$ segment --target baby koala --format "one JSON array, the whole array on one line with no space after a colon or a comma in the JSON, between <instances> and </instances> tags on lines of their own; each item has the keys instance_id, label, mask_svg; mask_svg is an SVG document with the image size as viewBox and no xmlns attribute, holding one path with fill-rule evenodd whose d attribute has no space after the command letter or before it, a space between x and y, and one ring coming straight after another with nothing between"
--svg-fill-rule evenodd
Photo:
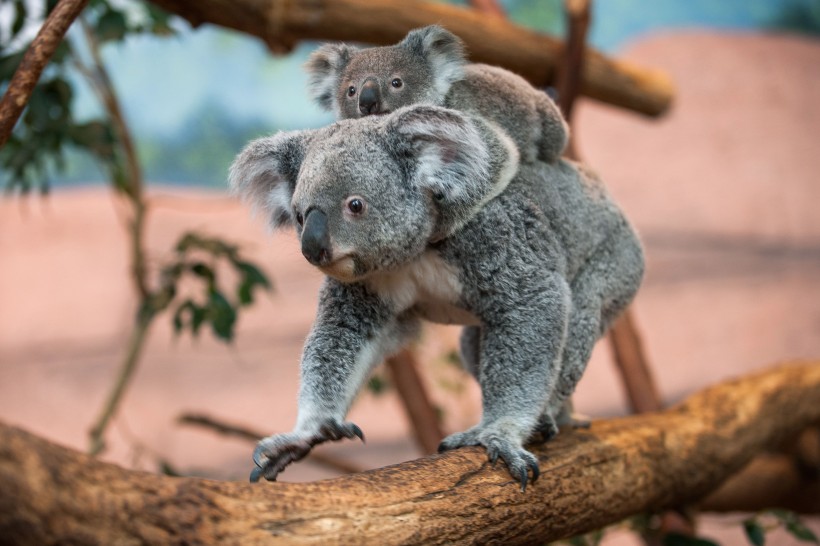
<instances>
[{"instance_id":1,"label":"baby koala","mask_svg":"<svg viewBox=\"0 0 820 546\"><path fill-rule=\"evenodd\" d=\"M293 225L305 258L327 275L319 296L317 316L302 353L297 420L293 431L263 438L254 452L255 467L250 480L273 479L289 464L306 456L316 443L363 436L359 427L344 418L372 368L415 338L421 320L466 325L461 342L464 363L482 387L482 418L476 426L443 439L441 450L478 445L485 447L491 461L501 458L522 489L538 476L538 459L523 446L537 431L548 437L557 433L556 418L584 370L596 341L633 297L643 276L643 253L634 231L595 176L564 160L519 165L517 147L485 118L435 106L414 105L384 115L341 121L322 129L285 132L251 142L236 158L229 173L232 190L266 214L274 226Z\"/></svg>"},{"instance_id":2,"label":"baby koala","mask_svg":"<svg viewBox=\"0 0 820 546\"><path fill-rule=\"evenodd\" d=\"M411 104L426 104L442 106L478 115L498 125L515 142L523 162L530 163L536 160L553 162L561 156L568 142L569 129L555 103L543 92L536 89L518 75L501 68L483 64L471 64L466 61L463 42L455 35L439 26L433 25L411 31L397 45L360 49L342 44L325 44L312 54L306 65L309 76L309 89L320 106L335 113L339 120L385 114Z\"/></svg>"}]
</instances>

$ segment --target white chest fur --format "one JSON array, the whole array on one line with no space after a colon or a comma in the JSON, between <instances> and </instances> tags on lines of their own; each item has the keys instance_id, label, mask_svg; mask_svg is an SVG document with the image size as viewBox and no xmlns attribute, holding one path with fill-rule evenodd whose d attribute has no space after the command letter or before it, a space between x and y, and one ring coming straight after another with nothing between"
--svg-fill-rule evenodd
<instances>
[{"instance_id":1,"label":"white chest fur","mask_svg":"<svg viewBox=\"0 0 820 546\"><path fill-rule=\"evenodd\" d=\"M449 324L480 324L476 316L458 306L462 288L457 269L444 261L436 251L428 250L420 258L398 270L387 272L373 277L368 280L369 287L388 303L399 313L413 308L424 318L433 322Z\"/></svg>"}]
</instances>

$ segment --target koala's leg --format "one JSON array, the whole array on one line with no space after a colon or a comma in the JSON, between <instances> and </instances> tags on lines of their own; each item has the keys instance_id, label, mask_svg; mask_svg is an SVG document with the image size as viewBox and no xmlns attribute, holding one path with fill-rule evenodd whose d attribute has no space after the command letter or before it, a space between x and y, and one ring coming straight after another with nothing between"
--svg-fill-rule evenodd
<instances>
[{"instance_id":1,"label":"koala's leg","mask_svg":"<svg viewBox=\"0 0 820 546\"><path fill-rule=\"evenodd\" d=\"M467 431L450 435L442 441L440 451L471 445L483 445L487 450L489 459L494 463L499 457L506 463L510 472L521 484L523 490L528 482L528 470L532 471L534 481L538 475L538 460L523 448L524 441L528 439L535 427L557 378L567 325L569 304L569 289L563 279L556 275L543 278L539 286L528 287L527 294L515 294L523 299L513 300L509 293L506 301L492 302L493 315L481 330L481 351L478 377L482 392L483 412L481 422Z\"/></svg>"},{"instance_id":2,"label":"koala's leg","mask_svg":"<svg viewBox=\"0 0 820 546\"><path fill-rule=\"evenodd\" d=\"M251 474L251 481L258 481L261 476L272 481L289 464L306 456L313 446L323 442L356 437L363 439L363 433L355 424L343 421L352 402L371 369L407 342L418 330L417 320L412 317L396 317L386 305L359 285L345 285L329 279L322 288L316 321L306 342L302 358L297 423L290 433L270 435L259 442L253 456L256 467Z\"/></svg>"},{"instance_id":3,"label":"koala's leg","mask_svg":"<svg viewBox=\"0 0 820 546\"><path fill-rule=\"evenodd\" d=\"M538 159L550 163L560 158L569 142L570 129L554 101L545 93L540 93L536 101L536 108L540 122L540 137L538 141Z\"/></svg>"},{"instance_id":4,"label":"koala's leg","mask_svg":"<svg viewBox=\"0 0 820 546\"><path fill-rule=\"evenodd\" d=\"M639 242L630 227L624 222L597 251L578 274L572 284L572 303L567 340L561 372L556 389L550 401L550 408L556 415L575 388L585 370L595 344L622 310L631 302L638 288L643 275L644 265L643 255Z\"/></svg>"}]
</instances>

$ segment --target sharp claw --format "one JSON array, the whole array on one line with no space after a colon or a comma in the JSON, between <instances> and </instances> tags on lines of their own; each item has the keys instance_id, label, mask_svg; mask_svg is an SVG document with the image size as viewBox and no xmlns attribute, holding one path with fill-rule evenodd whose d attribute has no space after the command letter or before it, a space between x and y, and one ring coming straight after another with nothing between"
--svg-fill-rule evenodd
<instances>
[{"instance_id":1,"label":"sharp claw","mask_svg":"<svg viewBox=\"0 0 820 546\"><path fill-rule=\"evenodd\" d=\"M540 474L540 469L537 463L530 461L528 464L530 468L532 471L532 476L533 474L532 481L533 483L539 478Z\"/></svg>"},{"instance_id":2,"label":"sharp claw","mask_svg":"<svg viewBox=\"0 0 820 546\"><path fill-rule=\"evenodd\" d=\"M439 444L437 450L438 453L442 453L446 451L447 449L444 443L443 442Z\"/></svg>"},{"instance_id":3,"label":"sharp claw","mask_svg":"<svg viewBox=\"0 0 820 546\"><path fill-rule=\"evenodd\" d=\"M489 452L488 457L490 462L493 467L496 465L499 455L497 451L494 451L490 453Z\"/></svg>"},{"instance_id":4,"label":"sharp claw","mask_svg":"<svg viewBox=\"0 0 820 546\"><path fill-rule=\"evenodd\" d=\"M521 488L521 492L524 493L526 489L526 487L528 480L528 475L526 467L521 469L520 474Z\"/></svg>"},{"instance_id":5,"label":"sharp claw","mask_svg":"<svg viewBox=\"0 0 820 546\"><path fill-rule=\"evenodd\" d=\"M265 448L258 444L253 453L252 457L255 464L259 467L263 467L266 463L268 458L265 454Z\"/></svg>"},{"instance_id":6,"label":"sharp claw","mask_svg":"<svg viewBox=\"0 0 820 546\"><path fill-rule=\"evenodd\" d=\"M257 483L262 475L262 469L258 467L252 470L250 474L250 478L249 479L251 483Z\"/></svg>"},{"instance_id":7,"label":"sharp claw","mask_svg":"<svg viewBox=\"0 0 820 546\"><path fill-rule=\"evenodd\" d=\"M354 424L351 424L353 435L357 436L362 442L365 442L365 438L361 428Z\"/></svg>"}]
</instances>

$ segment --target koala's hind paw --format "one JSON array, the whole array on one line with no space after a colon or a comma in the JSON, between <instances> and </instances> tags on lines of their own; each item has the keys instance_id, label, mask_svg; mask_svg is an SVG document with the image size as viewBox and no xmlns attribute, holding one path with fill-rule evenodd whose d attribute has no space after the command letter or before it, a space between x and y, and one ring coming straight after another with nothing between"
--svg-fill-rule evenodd
<instances>
[{"instance_id":1,"label":"koala's hind paw","mask_svg":"<svg viewBox=\"0 0 820 546\"><path fill-rule=\"evenodd\" d=\"M315 434L288 433L270 436L263 439L258 443L253 455L253 459L256 466L250 474L250 482L257 482L262 477L270 481L275 481L277 476L291 463L299 460L305 457L315 445L328 441L335 441L344 438L352 438L357 437L364 441L364 435L360 428L352 423L339 423L334 421L323 424Z\"/></svg>"},{"instance_id":2,"label":"koala's hind paw","mask_svg":"<svg viewBox=\"0 0 820 546\"><path fill-rule=\"evenodd\" d=\"M515 443L503 437L477 429L472 429L467 431L453 434L444 439L439 446L438 451L441 452L466 446L483 445L487 451L489 460L494 466L499 458L505 462L511 475L520 482L523 493L526 489L531 471L533 483L538 479L540 472L537 458L533 455Z\"/></svg>"},{"instance_id":3,"label":"koala's hind paw","mask_svg":"<svg viewBox=\"0 0 820 546\"><path fill-rule=\"evenodd\" d=\"M529 478L527 472L532 471L532 482L536 481L540 475L538 460L533 454L501 438L492 438L485 444L487 449L488 457L491 463L495 464L498 458L501 458L506 464L511 475L521 483L521 491L525 492Z\"/></svg>"}]
</instances>

